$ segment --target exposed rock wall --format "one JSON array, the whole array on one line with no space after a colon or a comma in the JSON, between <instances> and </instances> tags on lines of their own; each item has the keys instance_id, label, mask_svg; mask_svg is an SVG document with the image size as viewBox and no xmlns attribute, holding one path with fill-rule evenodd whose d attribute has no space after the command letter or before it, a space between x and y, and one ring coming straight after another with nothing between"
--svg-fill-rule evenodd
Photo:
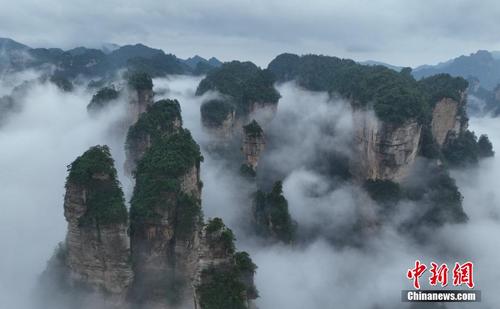
<instances>
[{"instance_id":1,"label":"exposed rock wall","mask_svg":"<svg viewBox=\"0 0 500 309\"><path fill-rule=\"evenodd\" d=\"M87 197L88 189L83 186L69 183L67 187L64 205L64 212L68 225L66 240L67 254L66 263L70 271L70 276L75 284L87 286L97 291L101 289L108 293L113 295L114 301L120 304L124 297L133 277L132 269L130 264L129 243L127 232L127 224L121 223L98 225L80 225L80 219L87 211Z\"/></svg>"},{"instance_id":2,"label":"exposed rock wall","mask_svg":"<svg viewBox=\"0 0 500 309\"><path fill-rule=\"evenodd\" d=\"M239 114L234 110L226 115L224 120L219 122L215 123L202 113L202 117L201 120L204 127L209 133L222 140L228 140L236 134L239 134L242 130L244 125L254 119L256 119L259 123L266 124L270 123L276 114L277 110L277 103L255 102L249 105L248 110L246 114Z\"/></svg>"},{"instance_id":3,"label":"exposed rock wall","mask_svg":"<svg viewBox=\"0 0 500 309\"><path fill-rule=\"evenodd\" d=\"M178 215L181 210L174 208L157 208L155 214L160 220L158 221L144 222L140 227L136 227L132 239L133 258L136 266L134 269L136 277L134 296L139 302L148 306L156 304L162 308L168 308L168 303L174 303L184 298L192 299L193 292L191 288L190 280L194 275L197 261L198 233L197 227L188 235L179 236ZM172 196L166 202L175 203L176 197Z\"/></svg>"},{"instance_id":4,"label":"exposed rock wall","mask_svg":"<svg viewBox=\"0 0 500 309\"><path fill-rule=\"evenodd\" d=\"M202 117L202 124L210 133L218 138L225 140L230 138L234 133L234 129L237 123L236 118L236 113L237 112L233 111L227 115L220 125L211 123Z\"/></svg>"},{"instance_id":5,"label":"exposed rock wall","mask_svg":"<svg viewBox=\"0 0 500 309\"><path fill-rule=\"evenodd\" d=\"M454 134L458 135L462 129L462 124L461 117L459 113L460 103L452 99L448 98L444 98L438 102L437 102L433 110L431 125L432 134L436 142L440 147L444 145L449 134Z\"/></svg>"},{"instance_id":6,"label":"exposed rock wall","mask_svg":"<svg viewBox=\"0 0 500 309\"><path fill-rule=\"evenodd\" d=\"M191 282L196 269L199 240L199 232L201 228L201 184L199 170L200 166L199 161L193 162L191 166L187 166L176 177L168 174L180 172L170 164L165 167L155 160L159 153L153 151L161 151L161 156L170 159L183 149L174 149L178 143L162 140L160 144L154 143L150 151L154 152L156 156L148 157L149 151L144 158L149 165L143 170L139 168L138 173L142 175L138 178L131 207L131 244L134 263L135 280L132 292L132 299L144 308L169 308L186 299L193 300L193 294ZM149 203L149 198L155 199L153 203ZM152 190L151 186L158 187Z\"/></svg>"},{"instance_id":7,"label":"exposed rock wall","mask_svg":"<svg viewBox=\"0 0 500 309\"><path fill-rule=\"evenodd\" d=\"M244 163L250 167L255 171L258 165L259 160L261 154L265 147L265 139L264 134L261 128L254 119L251 123L243 127L243 141L242 150L244 157Z\"/></svg>"},{"instance_id":8,"label":"exposed rock wall","mask_svg":"<svg viewBox=\"0 0 500 309\"><path fill-rule=\"evenodd\" d=\"M198 250L196 268L192 281L194 293L194 309L213 308L218 308L223 302L227 308L230 302L242 304L247 308L254 308L253 300L257 297L257 293L254 283L254 278L255 266L246 252L235 252L234 241L232 231L226 227L220 218L216 218L209 221L200 232L200 239ZM227 299L216 301L211 297L212 304L204 304L207 300L202 298L205 290L213 288L215 284L219 289L224 290L219 297ZM243 284L244 288L241 292L234 296L234 289L233 285ZM218 282L218 276L222 274L225 282Z\"/></svg>"},{"instance_id":9,"label":"exposed rock wall","mask_svg":"<svg viewBox=\"0 0 500 309\"><path fill-rule=\"evenodd\" d=\"M154 93L152 89L140 89L136 90L130 90L129 97L129 115L132 124L136 122L141 114L147 111L147 107L153 104Z\"/></svg>"},{"instance_id":10,"label":"exposed rock wall","mask_svg":"<svg viewBox=\"0 0 500 309\"><path fill-rule=\"evenodd\" d=\"M410 121L398 126L377 121L373 115L369 115L365 113L354 113L355 130L356 159L351 161L351 169L354 175L362 179L381 179L398 180L404 177L414 161L417 155L422 126L415 121Z\"/></svg>"},{"instance_id":11,"label":"exposed rock wall","mask_svg":"<svg viewBox=\"0 0 500 309\"><path fill-rule=\"evenodd\" d=\"M146 107L146 112L140 116L138 120L129 128L126 141L126 158L124 166L125 172L130 175L135 170L137 163L151 146L154 139L168 136L179 131L182 127L182 120L180 112L180 104L175 100L161 100L150 106Z\"/></svg>"}]
</instances>

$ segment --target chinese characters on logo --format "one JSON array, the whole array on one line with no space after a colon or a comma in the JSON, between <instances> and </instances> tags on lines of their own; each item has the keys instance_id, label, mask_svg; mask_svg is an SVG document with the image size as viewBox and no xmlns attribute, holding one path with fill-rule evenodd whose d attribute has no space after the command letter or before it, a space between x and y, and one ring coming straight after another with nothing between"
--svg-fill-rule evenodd
<instances>
[{"instance_id":1,"label":"chinese characters on logo","mask_svg":"<svg viewBox=\"0 0 500 309\"><path fill-rule=\"evenodd\" d=\"M471 290L474 286L473 275L473 263L469 261L462 264L456 262L452 271L453 273L453 285L458 286L467 285ZM429 283L431 286L435 286L439 283L443 287L448 286L448 274L449 270L447 265L444 263L439 265L431 261ZM413 280L413 285L415 289L420 289L420 284L419 279L427 271L427 266L416 259L415 263L415 267L407 270L407 279Z\"/></svg>"}]
</instances>

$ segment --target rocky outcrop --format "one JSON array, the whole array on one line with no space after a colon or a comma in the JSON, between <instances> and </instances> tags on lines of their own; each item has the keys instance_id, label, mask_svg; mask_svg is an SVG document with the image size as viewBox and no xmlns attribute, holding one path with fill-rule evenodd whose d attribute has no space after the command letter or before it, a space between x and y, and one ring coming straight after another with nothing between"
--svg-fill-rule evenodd
<instances>
[{"instance_id":1,"label":"rocky outcrop","mask_svg":"<svg viewBox=\"0 0 500 309\"><path fill-rule=\"evenodd\" d=\"M437 144L442 147L450 135L457 136L462 131L466 129L466 122L464 125L460 111L462 103L449 98L444 98L437 102L433 110L432 116L431 127L432 134Z\"/></svg>"},{"instance_id":2,"label":"rocky outcrop","mask_svg":"<svg viewBox=\"0 0 500 309\"><path fill-rule=\"evenodd\" d=\"M242 150L244 157L244 164L250 167L255 171L258 165L261 153L265 147L265 140L262 128L260 126L254 119L252 122L247 125L243 127L243 143Z\"/></svg>"},{"instance_id":3,"label":"rocky outcrop","mask_svg":"<svg viewBox=\"0 0 500 309\"><path fill-rule=\"evenodd\" d=\"M127 80L129 96L129 116L131 119L131 123L135 123L139 118L141 114L147 111L148 106L152 105L154 96L153 87L152 77L145 73L135 72L137 73L129 73Z\"/></svg>"},{"instance_id":4,"label":"rocky outcrop","mask_svg":"<svg viewBox=\"0 0 500 309\"><path fill-rule=\"evenodd\" d=\"M279 241L288 244L292 243L294 241L297 223L291 218L288 207L288 202L283 194L282 185L281 180L274 183L271 192L267 193L259 190L254 194L253 201L252 212L253 218L252 222L253 228L256 234L264 239L274 241Z\"/></svg>"},{"instance_id":5,"label":"rocky outcrop","mask_svg":"<svg viewBox=\"0 0 500 309\"><path fill-rule=\"evenodd\" d=\"M152 89L140 89L138 90L134 90L129 93L129 113L132 123L136 122L141 114L147 111L148 106L152 105L153 103L154 94Z\"/></svg>"},{"instance_id":6,"label":"rocky outcrop","mask_svg":"<svg viewBox=\"0 0 500 309\"><path fill-rule=\"evenodd\" d=\"M258 296L252 279L255 268L248 255L243 253L235 253L234 237L231 231L225 227L220 219L203 226L201 207L201 199L200 162L202 158L198 145L194 142L188 130L180 129L179 132L155 140L139 163L135 174L136 185L131 202L131 224L130 228L132 256L135 278L130 296L131 301L140 308L169 308L181 305L186 308L216 309L221 308L247 308L250 300ZM230 307L219 306L221 299L225 305L228 300ZM232 306L234 304L246 306Z\"/></svg>"},{"instance_id":7,"label":"rocky outcrop","mask_svg":"<svg viewBox=\"0 0 500 309\"><path fill-rule=\"evenodd\" d=\"M233 61L225 63L220 67L210 71L197 87L196 95L200 96L210 92L218 92L219 98L215 100L210 100L204 103L201 108L202 116L202 121L204 125L210 122L214 124L217 128L221 128L222 120L226 120L229 110L235 111L235 121L232 127L236 132L240 132L243 124L247 123L250 119L255 118L254 114L259 113L265 109L269 108L275 111L281 94L274 88L274 75L268 70L262 70L254 64L250 62L245 62ZM258 121L262 121L259 117L255 117ZM204 113L204 108L206 108L207 113Z\"/></svg>"},{"instance_id":8,"label":"rocky outcrop","mask_svg":"<svg viewBox=\"0 0 500 309\"><path fill-rule=\"evenodd\" d=\"M127 217L122 191L119 187L109 150L106 146L97 146L90 149L72 163L66 186L66 192L64 200L64 214L68 224L65 247L67 251L64 263L68 266L70 282L76 286L84 286L93 290L106 293L111 302L121 305L123 301L133 277L130 261Z\"/></svg>"},{"instance_id":9,"label":"rocky outcrop","mask_svg":"<svg viewBox=\"0 0 500 309\"><path fill-rule=\"evenodd\" d=\"M178 305L183 299L192 299L193 293L190 282L195 272L197 260L198 235L200 230L201 210L201 184L199 170L201 157L199 150L188 131L182 130L180 132L154 141L151 147L146 153L137 169L136 176L136 185L131 204L131 243L135 277L132 299L143 306L165 308L169 305ZM157 160L164 157L164 161Z\"/></svg>"},{"instance_id":10,"label":"rocky outcrop","mask_svg":"<svg viewBox=\"0 0 500 309\"><path fill-rule=\"evenodd\" d=\"M252 308L253 303L253 299L257 298L258 294L254 284L254 275L256 268L249 256L246 252L235 252L234 240L234 236L231 230L225 226L220 218L214 218L205 225L200 234L200 241L198 249L198 261L196 271L192 283L195 291L194 298L194 308L199 309L238 308ZM217 297L213 297L214 293L221 293Z\"/></svg>"},{"instance_id":11,"label":"rocky outcrop","mask_svg":"<svg viewBox=\"0 0 500 309\"><path fill-rule=\"evenodd\" d=\"M135 169L137 163L144 155L146 150L150 148L154 140L168 136L180 130L182 126L182 122L180 106L178 100L161 100L147 107L147 111L140 116L138 121L129 128L126 141L126 151L125 172L130 175Z\"/></svg>"},{"instance_id":12,"label":"rocky outcrop","mask_svg":"<svg viewBox=\"0 0 500 309\"><path fill-rule=\"evenodd\" d=\"M234 111L227 114L225 118L221 122L220 124L214 124L208 121L202 117L202 121L203 125L207 130L211 134L221 139L227 139L231 137L234 133L234 128L236 124L236 115Z\"/></svg>"},{"instance_id":13,"label":"rocky outcrop","mask_svg":"<svg viewBox=\"0 0 500 309\"><path fill-rule=\"evenodd\" d=\"M200 178L200 164L203 159L199 148L188 130L182 128L178 102L171 101L158 104L155 113L150 108L145 116L153 117L144 122L138 121L138 132L147 133L149 138L134 175L136 182L132 198L129 218L109 149L105 146L92 147L71 164L66 186L65 215L68 222L68 232L65 243L59 247L43 276L43 281L57 287L50 292L63 295L62 299L76 308L87 308L88 303L73 303L68 295L77 295L78 299L90 300L97 308L197 308L208 309L231 308L248 308L257 294L253 281L255 267L247 253L235 251L233 234L220 220L213 224L204 225L201 208L202 184Z\"/></svg>"},{"instance_id":14,"label":"rocky outcrop","mask_svg":"<svg viewBox=\"0 0 500 309\"><path fill-rule=\"evenodd\" d=\"M379 121L372 115L366 113L356 112L354 115L355 130L354 134L357 157L351 161L351 169L354 175L362 179L379 179L398 180L404 177L414 161L418 151L420 137L422 126L415 120L410 120L400 125L396 125Z\"/></svg>"}]
</instances>

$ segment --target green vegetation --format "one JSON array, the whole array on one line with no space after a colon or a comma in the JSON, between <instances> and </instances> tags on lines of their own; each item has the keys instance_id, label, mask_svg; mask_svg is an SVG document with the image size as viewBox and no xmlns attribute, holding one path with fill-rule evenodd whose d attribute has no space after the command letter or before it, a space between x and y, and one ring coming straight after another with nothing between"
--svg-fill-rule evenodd
<instances>
[{"instance_id":1,"label":"green vegetation","mask_svg":"<svg viewBox=\"0 0 500 309\"><path fill-rule=\"evenodd\" d=\"M203 158L198 145L192 138L191 133L186 129L181 129L178 133L156 140L138 163L135 175L136 183L131 201L130 219L132 232L137 224L147 221L154 221L160 219L155 209L166 209L176 214L177 220L184 224L177 232L179 237L190 234L201 213L200 201L182 192L180 186L180 178L188 172L192 167L198 167Z\"/></svg>"},{"instance_id":2,"label":"green vegetation","mask_svg":"<svg viewBox=\"0 0 500 309\"><path fill-rule=\"evenodd\" d=\"M246 308L246 301L248 298L253 299L257 297L258 293L253 282L253 277L257 268L247 252L234 252L234 236L231 230L224 225L223 221L219 218L214 218L207 223L206 228L207 237L211 245L218 247L221 245L226 254L231 254L232 258L230 264L224 264L211 267L202 271L201 280L201 284L196 287L196 291L200 298L200 307L206 309L225 309Z\"/></svg>"},{"instance_id":3,"label":"green vegetation","mask_svg":"<svg viewBox=\"0 0 500 309\"><path fill-rule=\"evenodd\" d=\"M245 178L250 179L254 179L256 176L256 172L250 165L246 164L242 164L240 168L240 175L241 175Z\"/></svg>"},{"instance_id":4,"label":"green vegetation","mask_svg":"<svg viewBox=\"0 0 500 309\"><path fill-rule=\"evenodd\" d=\"M444 146L442 151L445 161L449 166L454 167L465 167L470 165L474 165L478 163L478 157L479 149L477 143L477 138L473 132L468 130L460 134L457 138L449 139Z\"/></svg>"},{"instance_id":5,"label":"green vegetation","mask_svg":"<svg viewBox=\"0 0 500 309\"><path fill-rule=\"evenodd\" d=\"M267 70L262 70L254 64L250 62L245 62L233 61L228 63L224 63L221 67L209 71L206 77L200 83L196 91L196 95L201 95L210 90L215 90L229 97L234 104L237 116L246 116L251 110L251 105L257 102L271 104L277 104L280 96L274 87L274 78L272 73Z\"/></svg>"},{"instance_id":6,"label":"green vegetation","mask_svg":"<svg viewBox=\"0 0 500 309\"><path fill-rule=\"evenodd\" d=\"M448 74L438 74L436 75L421 79L418 83L430 101L432 103L436 103L443 98L450 98L459 103L462 99L462 94L466 89L469 83L464 79L460 77L452 77Z\"/></svg>"},{"instance_id":7,"label":"green vegetation","mask_svg":"<svg viewBox=\"0 0 500 309\"><path fill-rule=\"evenodd\" d=\"M160 52L151 56L150 58L146 57L135 57L127 59L127 67L129 71L136 72L143 72L148 74L149 76L156 77L166 76L168 74L185 74L187 67L182 64L173 54L167 54Z\"/></svg>"},{"instance_id":8,"label":"green vegetation","mask_svg":"<svg viewBox=\"0 0 500 309\"><path fill-rule=\"evenodd\" d=\"M300 56L289 54L282 54L275 58L269 65L268 69L274 73L279 81L287 81L295 79L300 86L313 91L326 91L332 94L338 94L350 100L357 107L373 107L378 118L386 122L397 124L401 124L410 119L415 119L422 123L428 118L437 97L451 95L454 99L458 93L466 88L467 82L460 78L453 78L448 75L443 75L431 80L425 80L419 83L409 74L409 70L403 70L399 73L383 66L368 66L359 64L351 60L317 55L308 55ZM426 94L427 88L431 88L431 95ZM436 82L435 88L432 82Z\"/></svg>"},{"instance_id":9,"label":"green vegetation","mask_svg":"<svg viewBox=\"0 0 500 309\"><path fill-rule=\"evenodd\" d=\"M182 121L180 103L176 100L161 100L148 107L147 112L140 115L140 116L137 122L129 128L126 141L126 147L129 148L133 147L137 143L143 141L148 135L151 140L151 143L162 137L167 136L174 133L176 128L182 126Z\"/></svg>"},{"instance_id":10,"label":"green vegetation","mask_svg":"<svg viewBox=\"0 0 500 309\"><path fill-rule=\"evenodd\" d=\"M251 122L243 127L245 135L255 137L259 137L263 135L263 131L259 124L254 120L251 121Z\"/></svg>"},{"instance_id":11,"label":"green vegetation","mask_svg":"<svg viewBox=\"0 0 500 309\"><path fill-rule=\"evenodd\" d=\"M127 211L125 206L123 193L118 182L113 160L108 146L93 146L71 164L67 167L69 172L66 183L66 188L75 185L86 188L87 195L86 204L87 208L86 212L80 219L80 224L84 226L94 224L98 225L121 223L127 223Z\"/></svg>"},{"instance_id":12,"label":"green vegetation","mask_svg":"<svg viewBox=\"0 0 500 309\"><path fill-rule=\"evenodd\" d=\"M439 146L433 137L431 128L430 123L428 123L422 127L420 144L419 155L431 159L438 159L441 155L441 151Z\"/></svg>"},{"instance_id":13,"label":"green vegetation","mask_svg":"<svg viewBox=\"0 0 500 309\"><path fill-rule=\"evenodd\" d=\"M426 174L431 176L426 179L426 184L408 188L406 192L408 199L422 202L422 205L426 205L411 224L418 225L422 224L429 225L441 225L444 223L458 223L465 222L467 218L462 206L462 196L459 191L453 178L451 178L445 168L435 167L430 169Z\"/></svg>"},{"instance_id":14,"label":"green vegetation","mask_svg":"<svg viewBox=\"0 0 500 309\"><path fill-rule=\"evenodd\" d=\"M94 94L90 102L87 106L87 110L92 111L96 111L101 109L107 105L110 102L119 98L119 93L113 86L111 87L106 87L99 89L95 95Z\"/></svg>"},{"instance_id":15,"label":"green vegetation","mask_svg":"<svg viewBox=\"0 0 500 309\"><path fill-rule=\"evenodd\" d=\"M256 224L255 228L257 233L258 234L264 237L273 237L285 243L290 243L295 239L296 223L291 218L288 208L288 203L283 194L281 181L277 181L274 185L270 193L265 193L259 190L254 194L254 216Z\"/></svg>"},{"instance_id":16,"label":"green vegetation","mask_svg":"<svg viewBox=\"0 0 500 309\"><path fill-rule=\"evenodd\" d=\"M204 124L209 126L216 127L221 126L226 119L227 119L228 115L232 114L235 110L234 105L225 100L213 99L215 100L210 100L202 104L201 109L201 116Z\"/></svg>"},{"instance_id":17,"label":"green vegetation","mask_svg":"<svg viewBox=\"0 0 500 309\"><path fill-rule=\"evenodd\" d=\"M243 272L255 273L257 266L258 265L254 264L248 253L244 251L240 252L238 252L234 254L235 262L238 269Z\"/></svg>"},{"instance_id":18,"label":"green vegetation","mask_svg":"<svg viewBox=\"0 0 500 309\"><path fill-rule=\"evenodd\" d=\"M222 219L218 218L214 218L209 221L206 226L206 230L207 236L211 243L215 246L222 246L224 251L231 254L235 252L235 247L234 243L235 237L231 229L227 228L223 223Z\"/></svg>"},{"instance_id":19,"label":"green vegetation","mask_svg":"<svg viewBox=\"0 0 500 309\"><path fill-rule=\"evenodd\" d=\"M193 72L194 75L201 75L206 74L216 67L207 62L201 61L197 63Z\"/></svg>"},{"instance_id":20,"label":"green vegetation","mask_svg":"<svg viewBox=\"0 0 500 309\"><path fill-rule=\"evenodd\" d=\"M65 92L71 92L74 88L74 87L71 81L69 81L66 77L59 75L54 75L50 77L50 82L54 84L61 90Z\"/></svg>"},{"instance_id":21,"label":"green vegetation","mask_svg":"<svg viewBox=\"0 0 500 309\"><path fill-rule=\"evenodd\" d=\"M402 196L402 192L399 184L389 180L382 180L377 179L377 180L366 180L363 186L373 200L380 203L395 203L399 201Z\"/></svg>"},{"instance_id":22,"label":"green vegetation","mask_svg":"<svg viewBox=\"0 0 500 309\"><path fill-rule=\"evenodd\" d=\"M489 140L487 135L481 135L479 139L477 144L478 146L478 156L481 158L490 157L494 156L494 153L492 144Z\"/></svg>"},{"instance_id":23,"label":"green vegetation","mask_svg":"<svg viewBox=\"0 0 500 309\"><path fill-rule=\"evenodd\" d=\"M201 204L200 201L193 197L184 193L179 193L177 200L178 205L177 208L177 214L175 230L175 234L178 239L185 240L189 239L192 234L195 230L197 223L201 222L202 220Z\"/></svg>"},{"instance_id":24,"label":"green vegetation","mask_svg":"<svg viewBox=\"0 0 500 309\"><path fill-rule=\"evenodd\" d=\"M226 270L214 267L210 267L202 272L202 283L196 288L200 298L200 308L207 309L247 309L245 296L246 287L244 283L240 281L240 275L236 268L230 268Z\"/></svg>"},{"instance_id":25,"label":"green vegetation","mask_svg":"<svg viewBox=\"0 0 500 309\"><path fill-rule=\"evenodd\" d=\"M493 146L486 135L481 135L479 141L473 132L468 130L463 132L456 138L451 139L445 144L442 152L446 163L452 167L464 167L477 164L479 159L486 157L490 157L494 155Z\"/></svg>"},{"instance_id":26,"label":"green vegetation","mask_svg":"<svg viewBox=\"0 0 500 309\"><path fill-rule=\"evenodd\" d=\"M147 73L139 71L129 71L126 75L127 82L130 88L140 91L141 90L152 90L153 88L153 84L151 76Z\"/></svg>"}]
</instances>

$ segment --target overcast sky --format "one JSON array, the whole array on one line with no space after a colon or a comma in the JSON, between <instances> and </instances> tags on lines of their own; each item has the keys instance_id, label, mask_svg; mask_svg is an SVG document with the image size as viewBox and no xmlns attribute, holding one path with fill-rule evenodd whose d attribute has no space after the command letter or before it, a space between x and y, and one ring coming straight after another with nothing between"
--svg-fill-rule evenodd
<instances>
[{"instance_id":1,"label":"overcast sky","mask_svg":"<svg viewBox=\"0 0 500 309\"><path fill-rule=\"evenodd\" d=\"M500 50L500 2L496 0L330 0L216 0L204 1L182 0L101 0L97 1L81 0L18 0L14 1L0 0L0 37L9 37L34 47L56 47L69 48L82 45L96 46L104 42L120 44L141 43L173 53L180 57L187 57L196 54L206 57L215 56L223 60L252 60L263 67L278 54L283 52L328 54L360 60L377 60L399 65L433 64L463 54L468 54L479 49Z\"/></svg>"}]
</instances>

